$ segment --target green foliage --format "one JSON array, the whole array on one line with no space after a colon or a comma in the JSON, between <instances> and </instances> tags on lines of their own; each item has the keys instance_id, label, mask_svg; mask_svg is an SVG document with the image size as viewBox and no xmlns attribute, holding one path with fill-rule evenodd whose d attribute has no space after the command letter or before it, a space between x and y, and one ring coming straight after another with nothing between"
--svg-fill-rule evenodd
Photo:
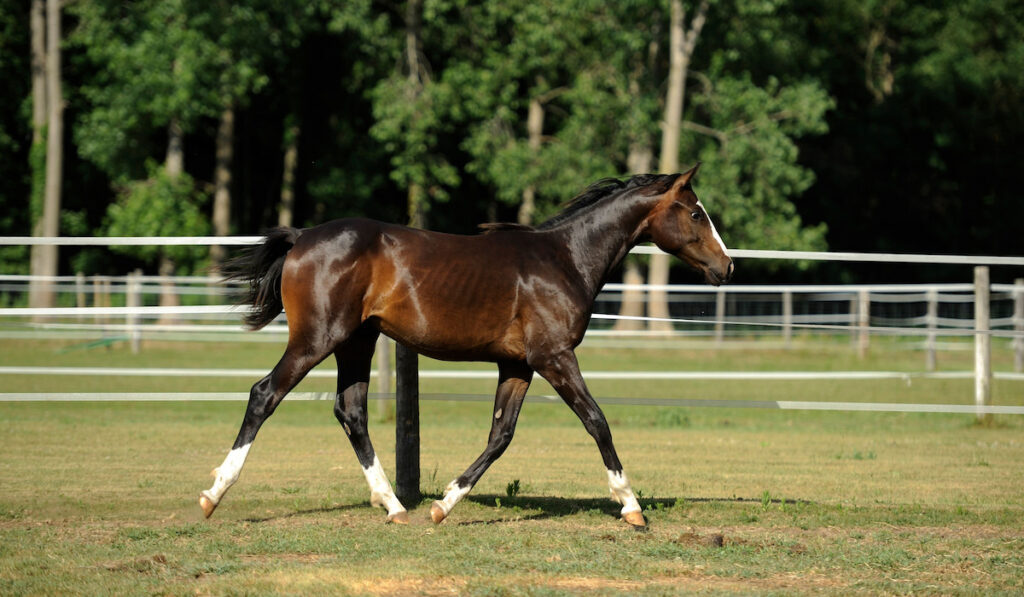
<instances>
[{"instance_id":1,"label":"green foliage","mask_svg":"<svg viewBox=\"0 0 1024 597\"><path fill-rule=\"evenodd\" d=\"M380 82L372 92L373 112L376 121L370 132L391 156L391 178L402 188L418 185L426 189L429 196L436 201L446 201L450 195L447 189L459 185L460 174L444 155L436 151L439 137L449 125L445 122L441 108L452 100L450 88L441 84L412 82L404 75L396 74Z\"/></svg>"},{"instance_id":2,"label":"green foliage","mask_svg":"<svg viewBox=\"0 0 1024 597\"><path fill-rule=\"evenodd\" d=\"M78 25L68 39L68 43L81 50L85 59L101 68L80 90L92 109L82 112L74 131L78 152L116 181L145 176L143 167L146 159L162 156L163 147L151 138L154 133L161 136L172 120L177 120L186 132L192 130L199 118L216 116L219 103L216 67L220 52L214 41L205 37L190 21L186 0L146 0L127 4L118 2L88 2L71 4L69 8L78 18Z\"/></svg>"},{"instance_id":3,"label":"green foliage","mask_svg":"<svg viewBox=\"0 0 1024 597\"><path fill-rule=\"evenodd\" d=\"M692 134L684 142L684 155L697 155L705 165L701 171L698 186L701 197L720 225L723 234L733 246L802 250L824 250L825 224L804 227L792 200L812 185L814 172L799 164L795 137L826 132L825 114L835 103L816 83L806 82L785 86L772 78L763 86L757 86L747 77L734 78L722 75L710 78L716 82L692 97L693 115L706 122L712 134Z\"/></svg>"},{"instance_id":4,"label":"green foliage","mask_svg":"<svg viewBox=\"0 0 1024 597\"><path fill-rule=\"evenodd\" d=\"M210 183L217 118L230 105L237 114L233 227L251 232L274 223L285 135L300 133L294 209L299 225L353 214L400 220L412 188L435 207L434 228L462 230L487 216L507 218L532 189L540 221L592 180L629 174L631 156L658 148L668 63L668 2L423 0L421 74L411 83L405 60L405 4L355 0L212 2L196 0L94 0L65 4L65 68L69 137L64 188L75 189L69 208L89 216L72 221L83 234L96 234L106 207L123 202L131 181L151 180L146 161L166 158L168 125L176 121L185 132L187 167L198 189ZM680 151L682 166L704 162L696 186L729 246L751 248L903 250L1014 254L1022 251L1015 225L1024 217L1024 203L1015 200L1024 108L1024 4L1010 0L871 1L713 0L689 67ZM0 232L25 234L38 211L45 169L45 146L30 148L27 4L0 0L0 75L9 84L0 100ZM531 101L540 102L545 117L539 147L530 145L527 122ZM22 268L18 251L1 250L3 271ZM685 1L691 19L698 2Z\"/></svg>"},{"instance_id":5,"label":"green foliage","mask_svg":"<svg viewBox=\"0 0 1024 597\"><path fill-rule=\"evenodd\" d=\"M209 234L210 225L202 210L207 198L195 189L195 184L191 177L185 174L172 178L154 164L149 164L150 174L148 179L128 182L121 187L118 198L107 210L104 231L108 236L200 236ZM167 256L178 262L194 262L202 252L195 247L124 246L111 249L152 263L161 256Z\"/></svg>"}]
</instances>

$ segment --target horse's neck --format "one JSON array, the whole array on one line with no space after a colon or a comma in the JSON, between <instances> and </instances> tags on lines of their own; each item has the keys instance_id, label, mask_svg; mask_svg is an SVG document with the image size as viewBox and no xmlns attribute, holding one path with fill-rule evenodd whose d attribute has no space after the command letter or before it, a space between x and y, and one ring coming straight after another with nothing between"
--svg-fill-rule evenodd
<instances>
[{"instance_id":1,"label":"horse's neck","mask_svg":"<svg viewBox=\"0 0 1024 597\"><path fill-rule=\"evenodd\" d=\"M589 293L596 297L610 273L623 259L637 242L640 227L656 201L655 197L630 197L599 204L575 217L564 227L571 260L580 274Z\"/></svg>"}]
</instances>

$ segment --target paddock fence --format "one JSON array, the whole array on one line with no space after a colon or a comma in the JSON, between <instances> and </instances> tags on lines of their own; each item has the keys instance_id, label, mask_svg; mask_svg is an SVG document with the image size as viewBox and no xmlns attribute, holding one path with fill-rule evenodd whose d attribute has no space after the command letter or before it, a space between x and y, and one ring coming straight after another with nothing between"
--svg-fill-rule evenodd
<instances>
[{"instance_id":1,"label":"paddock fence","mask_svg":"<svg viewBox=\"0 0 1024 597\"><path fill-rule=\"evenodd\" d=\"M924 355L922 371L760 371L587 371L588 379L735 380L845 380L934 378L975 379L974 405L871 404L788 401L723 401L656 399L663 405L830 410L873 410L885 412L967 412L981 416L991 414L1024 414L1024 407L991 405L991 379L1024 381L1024 277L1011 284L989 284L987 266L1024 267L1023 257L880 254L731 250L733 258L975 265L975 281L961 284L844 285L735 285L731 286L607 284L598 297L585 345L636 348L709 347L725 350L748 347L789 349L830 338L849 337L848 348L862 355L869 351L872 337L893 336L901 349L919 351ZM231 304L243 288L209 276L147 276L135 272L122 276L70 276L40 277L0 274L0 338L73 340L100 345L126 342L139 351L145 341L230 341L281 342L287 332L286 313L258 333L246 332L239 323L243 310ZM261 237L220 237L0 238L0 245L124 246L129 245L198 246L242 246L257 243ZM260 377L266 372L242 369L157 369L0 366L0 375L74 375L121 376L164 375ZM159 394L44 394L4 393L0 400L246 400L247 394L220 393ZM656 289L668 295L669 318L619 315L624 295L631 292L645 302ZM939 352L974 350L974 371L937 371ZM57 297L57 308L22 308L31 284L47 283ZM419 370L420 378L490 379L496 376L491 371ZM1013 351L1014 371L992 371L990 353L993 342L999 350ZM390 397L390 364L378 359L379 398ZM645 404L644 399L604 398L601 403ZM297 399L321 399L333 393L294 395ZM658 249L641 245L633 252L652 255ZM438 399L470 399L465 395L440 395Z\"/></svg>"}]
</instances>

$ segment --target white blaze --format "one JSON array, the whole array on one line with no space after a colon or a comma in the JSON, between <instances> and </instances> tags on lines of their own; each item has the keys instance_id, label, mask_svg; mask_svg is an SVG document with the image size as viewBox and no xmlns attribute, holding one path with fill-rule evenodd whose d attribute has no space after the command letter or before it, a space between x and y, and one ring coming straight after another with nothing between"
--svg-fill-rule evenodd
<instances>
[{"instance_id":1,"label":"white blaze","mask_svg":"<svg viewBox=\"0 0 1024 597\"><path fill-rule=\"evenodd\" d=\"M728 255L727 249L714 224L712 220L708 214L705 208L699 200L697 204L704 212L704 214L711 228L712 233L713 237L718 243L721 249L724 254Z\"/></svg>"},{"instance_id":2,"label":"white blaze","mask_svg":"<svg viewBox=\"0 0 1024 597\"><path fill-rule=\"evenodd\" d=\"M636 498L624 473L620 471L614 471L608 470L609 487L613 500L623 506L621 513L637 512L642 510Z\"/></svg>"},{"instance_id":3,"label":"white blaze","mask_svg":"<svg viewBox=\"0 0 1024 597\"><path fill-rule=\"evenodd\" d=\"M376 506L382 506L387 509L389 517L397 513L406 511L393 492L391 485L378 459L375 455L374 460L371 466L363 469L364 474L371 490L371 505Z\"/></svg>"}]
</instances>

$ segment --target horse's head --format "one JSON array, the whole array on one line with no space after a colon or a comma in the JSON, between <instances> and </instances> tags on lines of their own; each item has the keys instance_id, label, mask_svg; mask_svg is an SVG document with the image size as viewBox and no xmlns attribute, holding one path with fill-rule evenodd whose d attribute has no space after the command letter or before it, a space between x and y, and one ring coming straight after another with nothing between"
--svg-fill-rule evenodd
<instances>
[{"instance_id":1,"label":"horse's head","mask_svg":"<svg viewBox=\"0 0 1024 597\"><path fill-rule=\"evenodd\" d=\"M690 183L700 164L680 175L658 201L647 220L647 235L661 250L676 256L704 275L707 282L715 286L729 282L734 270L733 260L728 256L726 247L705 209L695 194Z\"/></svg>"}]
</instances>

